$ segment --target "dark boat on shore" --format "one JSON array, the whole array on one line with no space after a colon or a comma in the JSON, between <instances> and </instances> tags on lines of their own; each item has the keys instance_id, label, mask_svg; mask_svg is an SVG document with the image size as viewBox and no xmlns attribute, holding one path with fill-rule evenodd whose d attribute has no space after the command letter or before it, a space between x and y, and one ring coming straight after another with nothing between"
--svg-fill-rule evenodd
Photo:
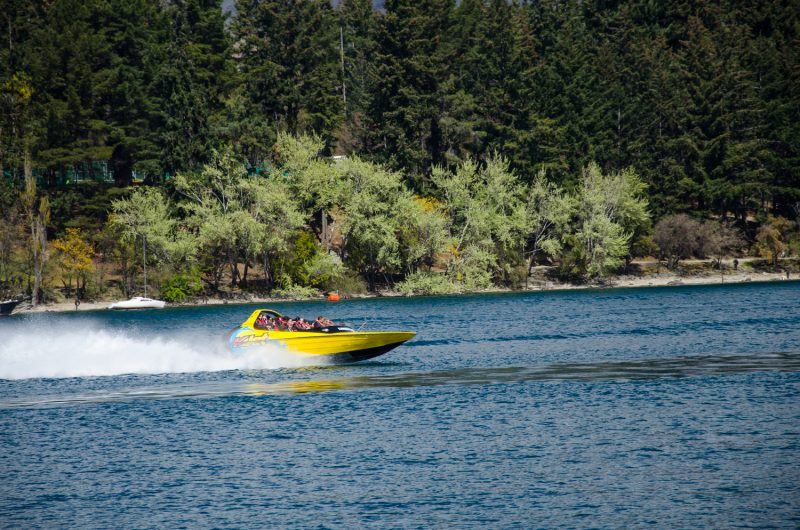
<instances>
[{"instance_id":1,"label":"dark boat on shore","mask_svg":"<svg viewBox=\"0 0 800 530\"><path fill-rule=\"evenodd\" d=\"M6 316L11 314L18 304L22 303L22 300L8 300L0 302L0 316Z\"/></svg>"}]
</instances>

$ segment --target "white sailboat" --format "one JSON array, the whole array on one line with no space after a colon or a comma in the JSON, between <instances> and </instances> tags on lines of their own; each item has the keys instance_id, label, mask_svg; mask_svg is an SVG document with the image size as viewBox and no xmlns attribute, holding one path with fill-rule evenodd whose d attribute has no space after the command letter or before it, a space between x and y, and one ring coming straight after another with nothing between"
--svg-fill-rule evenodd
<instances>
[{"instance_id":1,"label":"white sailboat","mask_svg":"<svg viewBox=\"0 0 800 530\"><path fill-rule=\"evenodd\" d=\"M160 309L165 307L166 302L161 300L152 299L147 297L147 279L146 256L146 237L143 236L143 257L144 279L144 297L134 297L128 300L117 302L109 306L108 309L115 309L119 310L126 309Z\"/></svg>"},{"instance_id":2,"label":"white sailboat","mask_svg":"<svg viewBox=\"0 0 800 530\"><path fill-rule=\"evenodd\" d=\"M114 303L109 306L108 309L132 309L163 308L165 305L165 301L157 300L145 297L133 297L131 299Z\"/></svg>"}]
</instances>

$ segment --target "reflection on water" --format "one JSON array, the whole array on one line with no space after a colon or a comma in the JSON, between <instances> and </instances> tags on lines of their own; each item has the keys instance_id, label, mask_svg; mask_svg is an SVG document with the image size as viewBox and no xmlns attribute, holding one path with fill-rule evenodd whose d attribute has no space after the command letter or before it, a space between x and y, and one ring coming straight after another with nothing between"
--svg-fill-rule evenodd
<instances>
[{"instance_id":1,"label":"reflection on water","mask_svg":"<svg viewBox=\"0 0 800 530\"><path fill-rule=\"evenodd\" d=\"M0 408L17 408L46 407L93 403L140 400L223 397L228 396L257 396L283 394L299 394L382 388L432 387L447 385L479 385L504 384L524 382L630 380L677 378L774 371L792 372L800 370L800 351L751 355L711 355L658 359L589 363L561 363L539 366L480 368L467 368L421 372L410 372L388 375L359 376L303 381L288 381L272 383L247 382L243 385L230 382L183 386L162 386L153 389L139 388L110 392L79 395L30 397L23 399L9 399L0 401Z\"/></svg>"}]
</instances>

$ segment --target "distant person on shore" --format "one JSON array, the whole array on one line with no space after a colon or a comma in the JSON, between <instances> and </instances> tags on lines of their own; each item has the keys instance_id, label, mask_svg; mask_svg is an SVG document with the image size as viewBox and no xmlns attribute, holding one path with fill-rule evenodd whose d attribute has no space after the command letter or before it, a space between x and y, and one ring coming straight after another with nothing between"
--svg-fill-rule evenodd
<instances>
[{"instance_id":1,"label":"distant person on shore","mask_svg":"<svg viewBox=\"0 0 800 530\"><path fill-rule=\"evenodd\" d=\"M733 262L734 271L738 271L739 262L738 259L734 259Z\"/></svg>"},{"instance_id":2,"label":"distant person on shore","mask_svg":"<svg viewBox=\"0 0 800 530\"><path fill-rule=\"evenodd\" d=\"M81 303L79 298L76 298L74 303L75 305L75 309L77 312ZM787 278L788 276L788 271L787 273Z\"/></svg>"}]
</instances>

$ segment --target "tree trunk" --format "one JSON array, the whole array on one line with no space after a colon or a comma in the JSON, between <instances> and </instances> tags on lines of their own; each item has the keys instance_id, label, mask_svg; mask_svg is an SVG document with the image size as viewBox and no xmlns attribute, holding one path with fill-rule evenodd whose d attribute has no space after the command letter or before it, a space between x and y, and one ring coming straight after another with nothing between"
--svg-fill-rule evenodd
<instances>
[{"instance_id":1,"label":"tree trunk","mask_svg":"<svg viewBox=\"0 0 800 530\"><path fill-rule=\"evenodd\" d=\"M40 300L40 295L42 290L43 278L43 272L45 261L46 241L46 228L44 219L46 210L49 213L49 207L44 200L40 206L40 210L35 221L35 237L34 246L35 250L34 267L34 288L36 299L36 306Z\"/></svg>"},{"instance_id":2,"label":"tree trunk","mask_svg":"<svg viewBox=\"0 0 800 530\"><path fill-rule=\"evenodd\" d=\"M31 292L32 300L32 306L35 307L39 305L46 246L46 225L49 220L49 203L45 197L37 202L37 191L36 182L32 173L32 164L30 148L27 144L24 149L24 160L23 165L26 188L23 194L23 202L29 222L33 276L34 282Z\"/></svg>"},{"instance_id":3,"label":"tree trunk","mask_svg":"<svg viewBox=\"0 0 800 530\"><path fill-rule=\"evenodd\" d=\"M5 153L3 147L4 143L3 140L4 132L4 128L0 125L0 178L4 178L4 163Z\"/></svg>"},{"instance_id":4,"label":"tree trunk","mask_svg":"<svg viewBox=\"0 0 800 530\"><path fill-rule=\"evenodd\" d=\"M324 250L325 248L326 254L330 250L329 246L328 225L327 219L327 215L324 209L321 212L321 221L322 239Z\"/></svg>"},{"instance_id":5,"label":"tree trunk","mask_svg":"<svg viewBox=\"0 0 800 530\"><path fill-rule=\"evenodd\" d=\"M269 269L269 256L268 252L264 252L263 259L264 277L265 283L265 287L269 293L272 289L272 284L271 275Z\"/></svg>"},{"instance_id":6,"label":"tree trunk","mask_svg":"<svg viewBox=\"0 0 800 530\"><path fill-rule=\"evenodd\" d=\"M232 288L238 285L239 273L238 268L236 260L229 258L229 265L231 273L231 280L230 284Z\"/></svg>"}]
</instances>

